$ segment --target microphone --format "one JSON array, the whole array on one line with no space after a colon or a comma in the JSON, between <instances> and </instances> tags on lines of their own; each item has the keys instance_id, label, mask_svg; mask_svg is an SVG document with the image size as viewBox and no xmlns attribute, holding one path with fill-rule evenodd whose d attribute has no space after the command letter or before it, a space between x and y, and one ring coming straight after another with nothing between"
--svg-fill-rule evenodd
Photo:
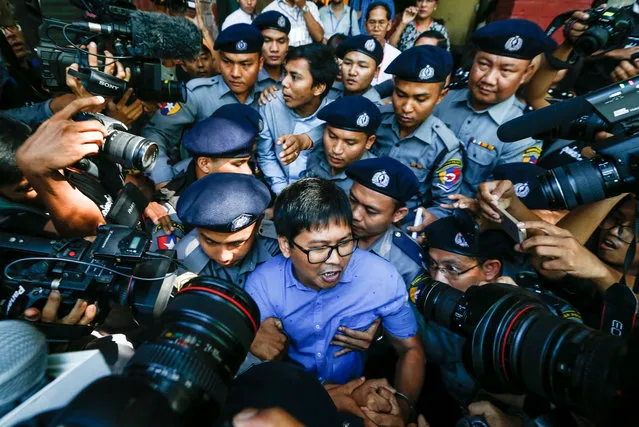
<instances>
[{"instance_id":1,"label":"microphone","mask_svg":"<svg viewBox=\"0 0 639 427\"><path fill-rule=\"evenodd\" d=\"M45 372L47 365L47 346L44 334L26 321L10 320L2 320L0 324L0 417L7 413L46 384Z\"/></svg>"},{"instance_id":2,"label":"microphone","mask_svg":"<svg viewBox=\"0 0 639 427\"><path fill-rule=\"evenodd\" d=\"M131 39L133 49L136 56L149 58L172 59L192 59L198 55L202 44L202 34L198 27L184 17L173 17L163 14L150 12L132 11L129 16L128 24L103 24L88 22L77 22L70 25L74 27L84 29L95 33L125 37Z\"/></svg>"},{"instance_id":3,"label":"microphone","mask_svg":"<svg viewBox=\"0 0 639 427\"><path fill-rule=\"evenodd\" d=\"M553 130L560 124L564 124L574 120L582 116L592 113L594 110L593 106L583 97L578 97L572 99L556 103L549 106L526 114L502 124L497 131L497 135L500 140L504 142L514 142L529 137L537 135Z\"/></svg>"}]
</instances>

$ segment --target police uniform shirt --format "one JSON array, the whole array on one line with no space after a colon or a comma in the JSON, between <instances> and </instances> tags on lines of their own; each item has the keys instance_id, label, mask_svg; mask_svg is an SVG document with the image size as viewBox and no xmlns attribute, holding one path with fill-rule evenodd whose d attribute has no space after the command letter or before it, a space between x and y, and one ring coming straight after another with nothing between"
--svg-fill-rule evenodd
<instances>
[{"instance_id":1,"label":"police uniform shirt","mask_svg":"<svg viewBox=\"0 0 639 427\"><path fill-rule=\"evenodd\" d=\"M264 237L258 235L253 246L246 256L240 263L229 268L224 268L209 258L200 246L197 229L194 229L188 234L176 245L177 257L189 271L202 275L210 276L226 280L244 289L247 276L258 266L276 255L280 253L277 240ZM184 272L183 269L180 274Z\"/></svg>"},{"instance_id":2,"label":"police uniform shirt","mask_svg":"<svg viewBox=\"0 0 639 427\"><path fill-rule=\"evenodd\" d=\"M333 86L332 86L327 95L327 98L334 100L345 96L344 90L345 90L343 82L334 82ZM360 95L368 99L374 103L380 105L382 102L382 98L378 92L373 86L369 86L369 88L364 92Z\"/></svg>"},{"instance_id":3,"label":"police uniform shirt","mask_svg":"<svg viewBox=\"0 0 639 427\"><path fill-rule=\"evenodd\" d=\"M434 110L434 114L444 122L461 141L465 149L462 194L473 198L476 193L478 184L491 180L494 167L500 164L522 162L536 163L541 153L541 142L531 138L527 138L511 143L504 143L498 139L497 130L500 125L523 114L525 105L517 99L515 95L502 102L482 111L475 111L470 104L468 88L450 92Z\"/></svg>"},{"instance_id":4,"label":"police uniform shirt","mask_svg":"<svg viewBox=\"0 0 639 427\"><path fill-rule=\"evenodd\" d=\"M262 68L258 75L258 80L263 88L269 87L275 85L281 90L282 82L284 75L282 71L278 80L273 79L270 75L266 70L267 69Z\"/></svg>"},{"instance_id":5,"label":"police uniform shirt","mask_svg":"<svg viewBox=\"0 0 639 427\"><path fill-rule=\"evenodd\" d=\"M393 225L367 249L371 252L374 253L390 262L399 272L407 286L407 290L410 285L418 276L424 272L423 259L423 252L420 246L412 239L398 228Z\"/></svg>"},{"instance_id":6,"label":"police uniform shirt","mask_svg":"<svg viewBox=\"0 0 639 427\"><path fill-rule=\"evenodd\" d=\"M279 136L286 134L305 134L312 131L315 135L310 137L314 142L318 134L322 131L323 121L316 117L317 113L322 107L332 101L324 97L317 111L310 116L302 118L291 109L286 106L281 91L278 91L275 99L260 108L260 113L263 123L263 128L259 135L257 146L257 157L258 163L271 189L275 194L279 194L286 186L299 179L307 164L308 150L301 151L297 159L288 165L284 165L279 156L282 151L283 145L276 145Z\"/></svg>"},{"instance_id":7,"label":"police uniform shirt","mask_svg":"<svg viewBox=\"0 0 639 427\"><path fill-rule=\"evenodd\" d=\"M450 210L439 207L439 203L448 203L447 195L458 193L462 182L462 154L460 148L460 143L451 130L440 120L432 115L423 122L414 132L402 139L399 135L399 128L395 118L392 105L385 105L380 108L382 115L382 122L376 133L377 139L371 150L377 157L392 157L410 168L417 178L420 184L419 192L422 200L416 197L407 202L407 206L412 209L423 203L431 214L440 217L450 215ZM432 164L441 156L438 164ZM432 198L427 194L430 190Z\"/></svg>"},{"instance_id":8,"label":"police uniform shirt","mask_svg":"<svg viewBox=\"0 0 639 427\"><path fill-rule=\"evenodd\" d=\"M317 148L312 150L308 157L307 168L302 174L303 177L314 177L321 178L333 181L337 186L344 190L348 195L353 184L353 180L347 176L344 170L341 171L335 175L332 174L332 168L329 163L328 163L323 145L319 145ZM362 160L377 157L368 150L365 150L359 160Z\"/></svg>"},{"instance_id":9,"label":"police uniform shirt","mask_svg":"<svg viewBox=\"0 0 639 427\"><path fill-rule=\"evenodd\" d=\"M173 176L171 166L167 163L169 154L181 138L186 128L209 117L220 107L224 105L239 102L234 94L223 79L222 74L213 77L192 79L186 84L187 96L186 103L164 103L161 108L152 118L141 134L159 144L160 150L156 164L150 174L150 178L156 183L169 181ZM265 80L258 80L245 103L256 110L259 106L258 101L262 90L266 87Z\"/></svg>"}]
</instances>

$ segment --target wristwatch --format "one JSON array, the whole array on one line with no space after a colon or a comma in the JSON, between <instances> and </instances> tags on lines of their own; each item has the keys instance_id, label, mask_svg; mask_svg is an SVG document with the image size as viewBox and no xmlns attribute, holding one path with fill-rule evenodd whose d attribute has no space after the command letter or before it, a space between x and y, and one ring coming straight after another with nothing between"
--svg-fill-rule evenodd
<instances>
[{"instance_id":1,"label":"wristwatch","mask_svg":"<svg viewBox=\"0 0 639 427\"><path fill-rule=\"evenodd\" d=\"M309 12L310 10L310 8L308 4L307 4L302 8L304 9L302 9L304 13Z\"/></svg>"}]
</instances>

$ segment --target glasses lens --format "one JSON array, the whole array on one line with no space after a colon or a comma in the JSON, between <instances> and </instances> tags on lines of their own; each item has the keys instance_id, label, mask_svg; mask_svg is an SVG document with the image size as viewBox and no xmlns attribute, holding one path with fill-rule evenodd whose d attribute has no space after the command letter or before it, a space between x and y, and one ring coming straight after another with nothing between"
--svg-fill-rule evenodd
<instances>
[{"instance_id":1,"label":"glasses lens","mask_svg":"<svg viewBox=\"0 0 639 427\"><path fill-rule=\"evenodd\" d=\"M337 246L337 248L339 255L343 257L349 255L353 253L356 247L356 239L353 239L342 243Z\"/></svg>"},{"instance_id":2,"label":"glasses lens","mask_svg":"<svg viewBox=\"0 0 639 427\"><path fill-rule=\"evenodd\" d=\"M325 261L329 258L332 248L328 247L324 248L320 248L314 249L309 250L308 255L308 259L310 263L315 264L321 263Z\"/></svg>"}]
</instances>

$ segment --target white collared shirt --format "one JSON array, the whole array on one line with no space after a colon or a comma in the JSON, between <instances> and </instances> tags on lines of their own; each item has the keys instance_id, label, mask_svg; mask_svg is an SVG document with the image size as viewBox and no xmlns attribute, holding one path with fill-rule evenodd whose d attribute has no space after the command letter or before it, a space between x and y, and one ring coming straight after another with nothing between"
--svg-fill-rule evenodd
<instances>
[{"instance_id":1,"label":"white collared shirt","mask_svg":"<svg viewBox=\"0 0 639 427\"><path fill-rule=\"evenodd\" d=\"M290 5L284 0L274 0L263 9L262 13L271 10L277 11L285 15L289 20L291 24L291 29L289 35L289 45L294 47L306 44L314 43L307 26L304 17L304 13L299 7ZM309 12L322 28L324 29L322 24L317 6L311 1L307 1L306 4L309 8Z\"/></svg>"},{"instance_id":2,"label":"white collared shirt","mask_svg":"<svg viewBox=\"0 0 639 427\"><path fill-rule=\"evenodd\" d=\"M253 19L251 15L247 13L240 8L235 11L229 15L227 17L223 23L221 29L222 31L229 27L229 26L241 23L251 24Z\"/></svg>"}]
</instances>

